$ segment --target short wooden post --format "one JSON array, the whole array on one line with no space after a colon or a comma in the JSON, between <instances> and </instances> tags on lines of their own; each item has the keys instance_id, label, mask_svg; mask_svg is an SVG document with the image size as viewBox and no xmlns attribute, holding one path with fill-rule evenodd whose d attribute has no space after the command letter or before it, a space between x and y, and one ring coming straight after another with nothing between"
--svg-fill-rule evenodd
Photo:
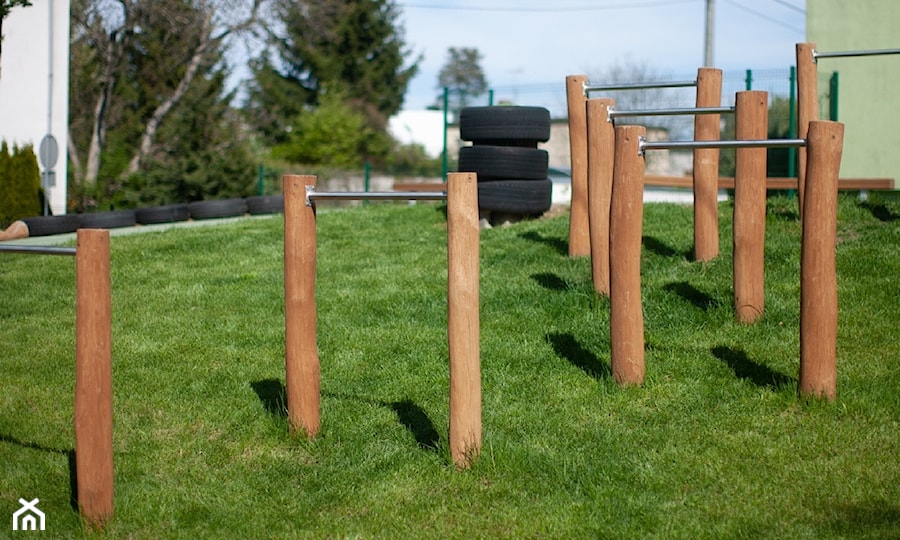
<instances>
[{"instance_id":1,"label":"short wooden post","mask_svg":"<svg viewBox=\"0 0 900 540\"><path fill-rule=\"evenodd\" d=\"M719 252L718 189L719 167L719 148L698 148L693 151L694 237L694 258L698 261L708 261L717 257ZM699 68L697 76L696 108L721 106L722 80L722 70L713 68ZM720 115L716 114L695 115L694 124L694 139L699 141L720 140Z\"/></svg>"},{"instance_id":2,"label":"short wooden post","mask_svg":"<svg viewBox=\"0 0 900 540\"><path fill-rule=\"evenodd\" d=\"M741 323L753 323L761 317L764 309L764 261L766 198L766 148L758 147L736 148L734 213L733 222L733 280L736 316ZM765 139L767 135L767 91L743 91L736 94L736 140Z\"/></svg>"},{"instance_id":3,"label":"short wooden post","mask_svg":"<svg viewBox=\"0 0 900 540\"><path fill-rule=\"evenodd\" d=\"M818 119L818 73L816 61L814 55L815 43L798 43L796 47L797 81L797 133L799 138L806 140L810 122ZM799 210L802 217L806 187L807 167L807 148L801 146L798 150L798 186Z\"/></svg>"},{"instance_id":4,"label":"short wooden post","mask_svg":"<svg viewBox=\"0 0 900 540\"><path fill-rule=\"evenodd\" d=\"M112 410L112 358L110 264L110 243L108 230L80 229L77 233L76 264L76 351L74 417L75 439L75 461L78 505L85 520L92 526L100 526L113 515L114 506L113 485Z\"/></svg>"},{"instance_id":5,"label":"short wooden post","mask_svg":"<svg viewBox=\"0 0 900 540\"><path fill-rule=\"evenodd\" d=\"M449 433L451 457L458 468L467 468L480 452L482 442L480 352L479 283L480 236L477 194L477 176L473 173L450 173L448 177L447 191L448 241L448 333L450 364L450 416Z\"/></svg>"},{"instance_id":6,"label":"short wooden post","mask_svg":"<svg viewBox=\"0 0 900 540\"><path fill-rule=\"evenodd\" d=\"M640 269L642 238L643 188L645 169L644 159L639 150L640 137L645 136L646 130L643 126L629 125L615 127L615 151L610 220L610 305L611 369L614 379L621 385L639 385L643 383L645 370L644 359L644 324L642 310Z\"/></svg>"},{"instance_id":7,"label":"short wooden post","mask_svg":"<svg viewBox=\"0 0 900 540\"><path fill-rule=\"evenodd\" d=\"M588 170L586 108L586 98L584 86L588 79L583 75L566 76L566 86L571 167L571 188L569 246L569 255L574 257L590 255L590 241L587 195L587 176Z\"/></svg>"},{"instance_id":8,"label":"short wooden post","mask_svg":"<svg viewBox=\"0 0 900 540\"><path fill-rule=\"evenodd\" d=\"M293 433L304 432L307 437L312 438L318 433L320 426L320 366L317 345L317 318L315 296L316 262L316 227L315 206L308 204L307 187L315 187L316 177L304 175L284 175L283 180L285 232L284 237L285 309L285 325L286 398L290 428Z\"/></svg>"},{"instance_id":9,"label":"short wooden post","mask_svg":"<svg viewBox=\"0 0 900 540\"><path fill-rule=\"evenodd\" d=\"M592 279L595 291L603 295L609 295L609 239L610 211L613 171L613 159L615 147L615 133L614 124L610 121L608 111L616 104L613 99L597 98L587 100L586 117L587 121L588 167L588 209L590 237Z\"/></svg>"},{"instance_id":10,"label":"short wooden post","mask_svg":"<svg viewBox=\"0 0 900 540\"><path fill-rule=\"evenodd\" d=\"M799 395L823 397L833 401L836 397L836 348L838 321L838 298L836 269L837 215L838 180L842 153L844 125L836 122L812 121L809 126L807 142L807 185L802 225L801 270L800 354Z\"/></svg>"}]
</instances>

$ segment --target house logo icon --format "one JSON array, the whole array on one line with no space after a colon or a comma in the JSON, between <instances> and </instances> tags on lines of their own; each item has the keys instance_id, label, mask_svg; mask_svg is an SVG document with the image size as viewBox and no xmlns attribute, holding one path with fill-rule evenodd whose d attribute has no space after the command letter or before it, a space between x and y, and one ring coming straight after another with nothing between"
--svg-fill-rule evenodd
<instances>
[{"instance_id":1,"label":"house logo icon","mask_svg":"<svg viewBox=\"0 0 900 540\"><path fill-rule=\"evenodd\" d=\"M19 501L23 506L13 514L12 523L14 531L21 530L38 530L45 531L45 514L36 507L40 501L36 498L30 501L20 498Z\"/></svg>"}]
</instances>

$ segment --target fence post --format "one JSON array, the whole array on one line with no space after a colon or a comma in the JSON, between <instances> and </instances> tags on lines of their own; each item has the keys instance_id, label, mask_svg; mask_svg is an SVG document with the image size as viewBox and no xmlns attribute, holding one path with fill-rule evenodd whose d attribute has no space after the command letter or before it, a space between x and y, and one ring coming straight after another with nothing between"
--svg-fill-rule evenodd
<instances>
[{"instance_id":1,"label":"fence post","mask_svg":"<svg viewBox=\"0 0 900 540\"><path fill-rule=\"evenodd\" d=\"M702 149L698 148L693 151L694 233L694 256L696 261L708 261L717 257L719 252L718 189L719 167L719 148ZM697 78L696 107L717 107L721 105L722 82L722 71L714 68L699 68ZM720 114L694 115L694 138L699 141L720 140Z\"/></svg>"},{"instance_id":2,"label":"fence post","mask_svg":"<svg viewBox=\"0 0 900 540\"><path fill-rule=\"evenodd\" d=\"M810 121L818 120L818 80L817 67L814 55L815 43L801 43L796 45L797 83L797 137L806 140ZM807 149L800 146L797 153L797 167L799 210L802 219L806 184Z\"/></svg>"},{"instance_id":3,"label":"fence post","mask_svg":"<svg viewBox=\"0 0 900 540\"><path fill-rule=\"evenodd\" d=\"M316 222L314 206L307 204L307 186L315 187L316 177L303 175L285 175L283 179L285 231L284 236L285 309L285 325L286 398L290 428L293 433L304 432L310 439L316 435L320 427L320 367L316 339L317 318L315 296L316 258Z\"/></svg>"},{"instance_id":4,"label":"fence post","mask_svg":"<svg viewBox=\"0 0 900 540\"><path fill-rule=\"evenodd\" d=\"M450 364L450 415L449 436L452 459L458 468L467 468L480 452L482 442L480 352L479 285L480 234L477 197L477 176L473 173L450 173L448 179L447 191L448 243L448 333Z\"/></svg>"},{"instance_id":5,"label":"fence post","mask_svg":"<svg viewBox=\"0 0 900 540\"><path fill-rule=\"evenodd\" d=\"M764 259L766 196L766 148L749 147L736 149L734 214L733 221L733 278L735 309L738 320L743 323L753 323L762 316L764 305ZM736 93L736 140L766 139L768 98L766 91L746 91Z\"/></svg>"},{"instance_id":6,"label":"fence post","mask_svg":"<svg viewBox=\"0 0 900 540\"><path fill-rule=\"evenodd\" d=\"M619 385L639 385L643 383L645 370L644 359L644 324L642 311L640 267L642 237L643 189L645 170L644 158L639 151L641 137L646 135L646 127L629 125L615 127L615 148L613 182L610 217L610 309L611 369L614 378Z\"/></svg>"},{"instance_id":7,"label":"fence post","mask_svg":"<svg viewBox=\"0 0 900 540\"><path fill-rule=\"evenodd\" d=\"M584 90L584 86L587 81L587 77L583 75L572 75L566 77L566 86L571 168L571 191L569 239L569 255L574 257L590 255L590 244L587 193L587 175L588 171L586 109L586 103L587 99Z\"/></svg>"},{"instance_id":8,"label":"fence post","mask_svg":"<svg viewBox=\"0 0 900 540\"><path fill-rule=\"evenodd\" d=\"M829 119L833 121L838 121L839 101L839 79L838 72L834 70L829 80Z\"/></svg>"},{"instance_id":9,"label":"fence post","mask_svg":"<svg viewBox=\"0 0 900 540\"><path fill-rule=\"evenodd\" d=\"M807 170L808 180L802 224L801 269L800 354L799 392L801 396L825 397L829 400L836 399L836 347L838 320L838 299L835 252L836 244L838 179L842 152L844 128L843 124L825 121L812 121L809 125L807 144L809 162Z\"/></svg>"},{"instance_id":10,"label":"fence post","mask_svg":"<svg viewBox=\"0 0 900 540\"><path fill-rule=\"evenodd\" d=\"M99 526L112 516L114 507L113 487L112 402L110 255L109 230L81 229L77 231L76 268L76 352L74 418L75 440L75 462L78 506L85 520L93 526Z\"/></svg>"},{"instance_id":11,"label":"fence post","mask_svg":"<svg viewBox=\"0 0 900 540\"><path fill-rule=\"evenodd\" d=\"M609 295L609 276L610 272L609 249L610 208L613 172L613 158L615 147L615 133L614 124L609 121L609 109L614 107L615 101L606 97L586 100L588 160L588 209L590 240L592 278L595 291L603 295Z\"/></svg>"}]
</instances>

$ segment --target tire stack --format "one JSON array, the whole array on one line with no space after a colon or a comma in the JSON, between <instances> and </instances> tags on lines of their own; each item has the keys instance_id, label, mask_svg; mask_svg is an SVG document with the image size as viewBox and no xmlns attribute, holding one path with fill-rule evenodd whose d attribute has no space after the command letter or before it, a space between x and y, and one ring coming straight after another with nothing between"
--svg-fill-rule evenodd
<instances>
[{"instance_id":1,"label":"tire stack","mask_svg":"<svg viewBox=\"0 0 900 540\"><path fill-rule=\"evenodd\" d=\"M507 106L468 107L461 110L459 120L461 140L473 143L459 149L459 172L477 172L479 210L483 225L491 225L541 215L551 207L552 184L548 177L548 152L538 148L538 143L548 141L550 136L550 115L547 109L539 107Z\"/></svg>"}]
</instances>

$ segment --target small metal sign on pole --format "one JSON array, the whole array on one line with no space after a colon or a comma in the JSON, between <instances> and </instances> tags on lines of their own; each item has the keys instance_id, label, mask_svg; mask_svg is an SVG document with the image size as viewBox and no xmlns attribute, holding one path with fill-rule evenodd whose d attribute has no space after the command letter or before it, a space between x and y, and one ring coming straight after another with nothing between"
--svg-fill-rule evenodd
<instances>
[{"instance_id":1,"label":"small metal sign on pole","mask_svg":"<svg viewBox=\"0 0 900 540\"><path fill-rule=\"evenodd\" d=\"M41 185L45 189L44 204L44 215L48 215L48 201L49 197L46 193L47 189L55 187L56 183L54 168L57 162L59 155L58 143L52 134L46 134L40 142L38 156L40 165L44 169L41 174Z\"/></svg>"}]
</instances>

